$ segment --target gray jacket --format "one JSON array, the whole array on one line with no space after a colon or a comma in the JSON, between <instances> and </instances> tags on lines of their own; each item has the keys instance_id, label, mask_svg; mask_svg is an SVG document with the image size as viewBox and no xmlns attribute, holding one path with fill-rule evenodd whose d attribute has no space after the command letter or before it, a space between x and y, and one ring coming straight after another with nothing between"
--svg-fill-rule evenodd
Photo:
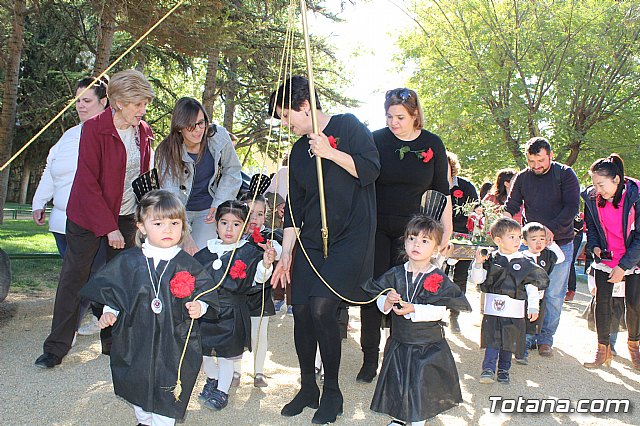
<instances>
[{"instance_id":1,"label":"gray jacket","mask_svg":"<svg viewBox=\"0 0 640 426\"><path fill-rule=\"evenodd\" d=\"M224 201L236 198L242 183L241 166L228 132L224 127L214 125L215 134L207 139L207 145L216 166L215 173L209 181L209 192L213 199L211 206L216 208ZM157 170L160 175L166 173L162 189L165 189L175 194L186 205L191 192L195 170L195 162L188 154L186 148L183 143L182 148L182 159L185 164L184 175L183 179L173 176L166 170Z\"/></svg>"}]
</instances>

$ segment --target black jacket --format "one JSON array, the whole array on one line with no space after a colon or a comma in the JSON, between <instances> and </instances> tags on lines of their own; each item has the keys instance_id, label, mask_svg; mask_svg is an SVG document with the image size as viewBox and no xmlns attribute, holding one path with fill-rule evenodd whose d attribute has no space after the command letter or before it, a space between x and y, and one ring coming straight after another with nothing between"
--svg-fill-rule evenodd
<instances>
[{"instance_id":1,"label":"black jacket","mask_svg":"<svg viewBox=\"0 0 640 426\"><path fill-rule=\"evenodd\" d=\"M626 189L623 206L623 230L626 236L625 240L626 252L619 262L619 266L626 270L631 269L640 264L640 229L637 228L640 224L640 203L639 184L637 180L631 178L625 177ZM592 252L595 247L599 247L603 250L607 248L607 243L606 238L598 213L596 198L596 192L594 186L589 186L581 195L585 202L585 218L587 229L587 242L586 249Z\"/></svg>"},{"instance_id":2,"label":"black jacket","mask_svg":"<svg viewBox=\"0 0 640 426\"><path fill-rule=\"evenodd\" d=\"M456 206L461 206L469 202L478 201L478 195L475 186L468 180L458 176L457 179L457 185L450 188L451 199L453 206L452 212L453 216L453 232L468 233L467 224L468 216L463 213L456 210Z\"/></svg>"}]
</instances>

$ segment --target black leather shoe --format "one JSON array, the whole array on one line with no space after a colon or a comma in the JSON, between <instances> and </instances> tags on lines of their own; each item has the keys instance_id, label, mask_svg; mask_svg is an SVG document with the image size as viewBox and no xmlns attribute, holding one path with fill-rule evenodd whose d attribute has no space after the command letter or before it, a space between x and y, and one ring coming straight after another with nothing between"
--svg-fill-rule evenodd
<instances>
[{"instance_id":1,"label":"black leather shoe","mask_svg":"<svg viewBox=\"0 0 640 426\"><path fill-rule=\"evenodd\" d=\"M356 381L359 383L371 383L377 374L377 365L373 364L365 363L361 368L356 377Z\"/></svg>"},{"instance_id":2,"label":"black leather shoe","mask_svg":"<svg viewBox=\"0 0 640 426\"><path fill-rule=\"evenodd\" d=\"M456 334L460 334L461 332L457 317L453 317L452 315L449 320L449 326L451 333Z\"/></svg>"},{"instance_id":3,"label":"black leather shoe","mask_svg":"<svg viewBox=\"0 0 640 426\"><path fill-rule=\"evenodd\" d=\"M52 368L57 365L61 364L61 358L53 354L48 352L44 352L35 362L35 366L45 369Z\"/></svg>"},{"instance_id":4,"label":"black leather shoe","mask_svg":"<svg viewBox=\"0 0 640 426\"><path fill-rule=\"evenodd\" d=\"M318 409L315 413L312 419L312 424L324 424L335 423L337 416L344 414L343 413L343 398L340 392L328 391L325 389L323 392Z\"/></svg>"}]
</instances>

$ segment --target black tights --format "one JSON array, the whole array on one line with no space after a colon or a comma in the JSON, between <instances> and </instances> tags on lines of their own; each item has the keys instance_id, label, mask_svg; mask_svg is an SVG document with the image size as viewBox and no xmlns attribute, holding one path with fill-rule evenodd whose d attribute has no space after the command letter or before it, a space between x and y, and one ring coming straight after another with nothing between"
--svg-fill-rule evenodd
<instances>
[{"instance_id":1,"label":"black tights","mask_svg":"<svg viewBox=\"0 0 640 426\"><path fill-rule=\"evenodd\" d=\"M609 345L610 331L612 316L612 298L613 284L607 281L609 274L599 270L595 270L596 289L597 287L596 296L595 318L599 344ZM640 340L640 275L635 274L625 275L625 298L626 320L628 331L628 338L631 342Z\"/></svg>"},{"instance_id":2,"label":"black tights","mask_svg":"<svg viewBox=\"0 0 640 426\"><path fill-rule=\"evenodd\" d=\"M315 374L315 358L317 345L319 347L324 369L325 383L337 383L341 356L341 340L338 322L338 311L341 301L320 297L309 297L309 304L293 304L295 346L299 361L301 374Z\"/></svg>"}]
</instances>

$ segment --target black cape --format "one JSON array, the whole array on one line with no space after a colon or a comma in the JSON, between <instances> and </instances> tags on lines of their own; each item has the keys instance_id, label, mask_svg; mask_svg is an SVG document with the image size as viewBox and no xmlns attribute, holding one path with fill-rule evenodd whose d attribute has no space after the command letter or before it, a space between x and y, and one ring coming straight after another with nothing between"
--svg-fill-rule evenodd
<instances>
[{"instance_id":1,"label":"black cape","mask_svg":"<svg viewBox=\"0 0 640 426\"><path fill-rule=\"evenodd\" d=\"M540 290L544 290L548 287L549 279L545 271L526 257L515 258L510 261L498 253L493 253L483 264L483 268L488 272L485 280L480 286L481 292L506 295L516 300L526 300L526 285L530 284L535 286ZM489 315L484 313L481 329L481 348L491 347L513 352L518 359L524 357L525 345L526 323L525 318L511 318Z\"/></svg>"},{"instance_id":2,"label":"black cape","mask_svg":"<svg viewBox=\"0 0 640 426\"><path fill-rule=\"evenodd\" d=\"M549 275L554 268L558 259L557 255L551 250L545 247L533 261L544 270ZM533 322L526 318L526 334L536 335L540 333L546 312L546 300L544 297L540 300L539 313L538 318Z\"/></svg>"},{"instance_id":3,"label":"black cape","mask_svg":"<svg viewBox=\"0 0 640 426\"><path fill-rule=\"evenodd\" d=\"M218 290L220 310L217 318L213 319L205 315L200 320L200 326L202 338L203 353L207 356L216 356L226 358L241 356L245 349L251 350L251 327L249 311L247 300L249 294L262 292L262 284L253 285L258 263L263 259L263 252L246 243L235 251L232 261L232 268L238 260L244 262L246 266L246 278L232 278L231 273L227 274ZM231 257L231 250L221 256L222 266L216 270L211 266L219 255L210 251L205 247L194 256L212 276L214 285L218 284L222 278Z\"/></svg>"},{"instance_id":4,"label":"black cape","mask_svg":"<svg viewBox=\"0 0 640 426\"><path fill-rule=\"evenodd\" d=\"M393 313L389 314L392 322L391 335L386 344L383 362L370 408L374 411L384 413L407 422L429 419L461 403L462 399L457 369L449 347L445 339L441 322L415 322ZM415 293L413 303L418 304L442 306L460 311L470 311L471 307L462 291L438 268L424 276L439 275L444 279L436 293L431 293L420 286ZM376 280L371 280L362 287L372 296L387 288L393 288L402 296L403 300L408 300L404 264L391 269ZM414 289L409 288L409 293L413 294ZM409 273L409 280L414 279Z\"/></svg>"},{"instance_id":5,"label":"black cape","mask_svg":"<svg viewBox=\"0 0 640 426\"><path fill-rule=\"evenodd\" d=\"M212 278L199 263L182 250L168 263L160 284L159 298L164 306L159 315L152 312L150 305L155 296L154 289L150 279L147 261L140 248L135 247L122 252L107 264L85 285L79 294L91 300L119 310L118 318L113 327L113 341L110 360L115 394L146 411L177 419L183 419L202 361L199 322L194 322L181 370L182 393L179 402L175 400L172 390L176 383L179 363L191 321L185 304L203 291L212 288ZM178 271L187 271L196 278L195 290L190 297L178 299L170 293L170 281ZM198 299L208 304L207 314L215 316L218 309L217 293L213 291ZM158 263L157 277L164 270L163 263Z\"/></svg>"},{"instance_id":6,"label":"black cape","mask_svg":"<svg viewBox=\"0 0 640 426\"><path fill-rule=\"evenodd\" d=\"M379 156L370 132L357 118L349 114L332 116L323 133L336 139L338 149L352 156L359 177L355 178L344 169L330 160L322 159L329 239L328 257L324 259L321 232L321 220L315 159L310 157L308 139L305 135L293 145L289 161L289 195L285 209L285 227L293 227L289 206L290 204L296 227L300 227L300 237L312 263L323 278L341 295L352 300L365 301L366 297L360 286L372 277L376 220L375 182L380 170ZM315 274L301 249L297 246L292 268L292 304L308 304L311 296L338 299Z\"/></svg>"},{"instance_id":7,"label":"black cape","mask_svg":"<svg viewBox=\"0 0 640 426\"><path fill-rule=\"evenodd\" d=\"M272 297L272 290L271 285L265 285L260 292L248 295L247 304L248 302L250 317L271 316L275 316L275 309ZM273 239L281 245L283 238L283 231L280 229L273 229ZM263 243L272 238L272 230L268 228L264 228L260 234L265 239ZM257 244L250 234L248 240L248 243L257 249L263 251Z\"/></svg>"}]
</instances>

